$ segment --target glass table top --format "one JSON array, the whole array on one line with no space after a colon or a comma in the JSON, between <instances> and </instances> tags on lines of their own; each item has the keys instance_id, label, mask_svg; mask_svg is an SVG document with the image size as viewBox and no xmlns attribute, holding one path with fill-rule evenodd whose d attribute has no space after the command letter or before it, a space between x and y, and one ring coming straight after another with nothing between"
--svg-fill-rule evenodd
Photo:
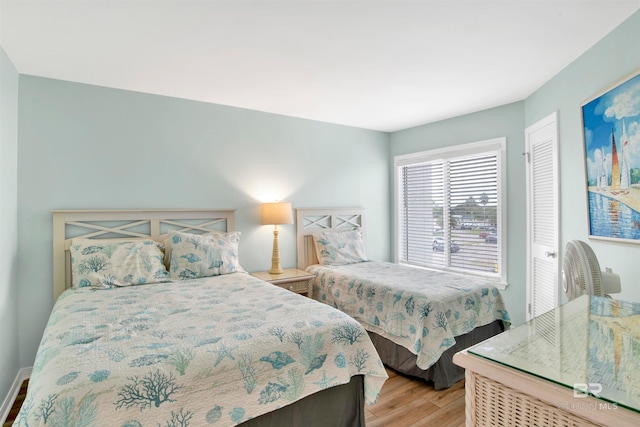
<instances>
[{"instance_id":1,"label":"glass table top","mask_svg":"<svg viewBox=\"0 0 640 427\"><path fill-rule=\"evenodd\" d=\"M565 386L573 390L576 398L588 395L640 412L640 304L601 297L584 295L521 325L469 348L467 352Z\"/></svg>"}]
</instances>

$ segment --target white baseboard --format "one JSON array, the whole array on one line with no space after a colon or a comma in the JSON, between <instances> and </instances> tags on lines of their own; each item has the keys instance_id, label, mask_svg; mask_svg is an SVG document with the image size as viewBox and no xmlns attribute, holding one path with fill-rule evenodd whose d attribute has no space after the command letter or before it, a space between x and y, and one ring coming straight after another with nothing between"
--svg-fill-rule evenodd
<instances>
[{"instance_id":1,"label":"white baseboard","mask_svg":"<svg viewBox=\"0 0 640 427\"><path fill-rule=\"evenodd\" d=\"M10 412L14 402L19 393L22 384L26 379L30 378L33 367L20 369L8 394L5 398L0 409L0 420L2 420L2 425L5 422Z\"/></svg>"}]
</instances>

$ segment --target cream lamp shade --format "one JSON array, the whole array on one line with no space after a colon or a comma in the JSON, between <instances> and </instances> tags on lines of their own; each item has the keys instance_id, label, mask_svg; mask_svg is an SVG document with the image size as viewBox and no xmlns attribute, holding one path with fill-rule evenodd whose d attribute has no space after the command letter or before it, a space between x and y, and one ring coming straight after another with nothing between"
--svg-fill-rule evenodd
<instances>
[{"instance_id":1,"label":"cream lamp shade","mask_svg":"<svg viewBox=\"0 0 640 427\"><path fill-rule=\"evenodd\" d=\"M272 256L272 266L268 273L272 274L282 274L283 270L281 266L278 245L278 232L277 225L288 224L293 224L292 208L290 203L276 202L278 203L266 203L262 205L261 223L264 225L274 225L274 236Z\"/></svg>"},{"instance_id":2,"label":"cream lamp shade","mask_svg":"<svg viewBox=\"0 0 640 427\"><path fill-rule=\"evenodd\" d=\"M266 203L262 205L262 225L270 225L293 224L292 208L290 203Z\"/></svg>"}]
</instances>

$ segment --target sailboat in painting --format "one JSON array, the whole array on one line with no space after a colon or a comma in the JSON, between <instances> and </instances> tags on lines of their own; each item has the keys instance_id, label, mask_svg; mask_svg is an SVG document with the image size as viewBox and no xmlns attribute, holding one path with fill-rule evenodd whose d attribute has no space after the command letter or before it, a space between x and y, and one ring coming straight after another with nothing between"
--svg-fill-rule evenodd
<instances>
[{"instance_id":1,"label":"sailboat in painting","mask_svg":"<svg viewBox=\"0 0 640 427\"><path fill-rule=\"evenodd\" d=\"M628 138L626 133L626 129L624 121L622 123L622 134L621 139L622 151L621 155L620 178L620 190L628 190L631 182L630 177L630 158Z\"/></svg>"},{"instance_id":2,"label":"sailboat in painting","mask_svg":"<svg viewBox=\"0 0 640 427\"><path fill-rule=\"evenodd\" d=\"M607 162L604 148L600 149L600 150L596 149L594 153L595 158L597 167L596 180L596 185L599 190L602 190L608 187L608 173Z\"/></svg>"},{"instance_id":3,"label":"sailboat in painting","mask_svg":"<svg viewBox=\"0 0 640 427\"><path fill-rule=\"evenodd\" d=\"M620 160L617 152L614 131L612 128L611 140L612 142L612 150L611 184L610 191L612 195L628 194L628 189L630 185L630 174L628 154L628 139L626 136L626 130L623 122L622 150L621 153ZM627 156L625 160L625 152L627 153Z\"/></svg>"}]
</instances>

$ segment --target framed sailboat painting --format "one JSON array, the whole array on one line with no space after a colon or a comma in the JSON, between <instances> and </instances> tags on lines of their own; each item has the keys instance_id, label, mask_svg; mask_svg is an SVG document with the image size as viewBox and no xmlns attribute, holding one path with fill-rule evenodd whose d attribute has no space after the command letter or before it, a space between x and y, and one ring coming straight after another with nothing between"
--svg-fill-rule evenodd
<instances>
[{"instance_id":1,"label":"framed sailboat painting","mask_svg":"<svg viewBox=\"0 0 640 427\"><path fill-rule=\"evenodd\" d=\"M586 101L582 106L583 133L584 137L587 195L589 219L589 237L611 240L622 240L640 244L640 69L604 92Z\"/></svg>"}]
</instances>

